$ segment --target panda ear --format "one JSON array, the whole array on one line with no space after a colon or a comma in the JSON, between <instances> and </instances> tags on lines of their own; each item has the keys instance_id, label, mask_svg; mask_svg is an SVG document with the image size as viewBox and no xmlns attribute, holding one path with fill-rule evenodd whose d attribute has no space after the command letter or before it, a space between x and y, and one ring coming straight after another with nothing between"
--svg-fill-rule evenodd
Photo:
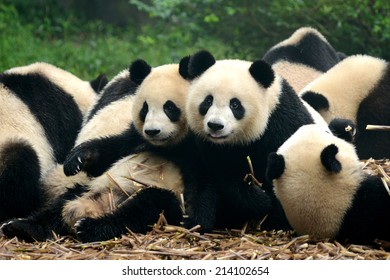
<instances>
[{"instance_id":1,"label":"panda ear","mask_svg":"<svg viewBox=\"0 0 390 280\"><path fill-rule=\"evenodd\" d=\"M280 177L283 173L285 169L285 164L284 157L281 155L277 154L273 152L269 154L268 159L266 171L266 180L270 182L274 179L276 179Z\"/></svg>"},{"instance_id":2,"label":"panda ear","mask_svg":"<svg viewBox=\"0 0 390 280\"><path fill-rule=\"evenodd\" d=\"M104 88L104 87L108 82L108 80L105 74L100 74L98 77L93 80L90 81L90 84L92 88L93 88L96 93L99 93L100 90Z\"/></svg>"},{"instance_id":3,"label":"panda ear","mask_svg":"<svg viewBox=\"0 0 390 280\"><path fill-rule=\"evenodd\" d=\"M329 172L333 172L336 173L340 172L342 168L341 164L336 158L336 156L339 150L337 146L334 144L329 144L321 153L321 161L324 166Z\"/></svg>"},{"instance_id":4,"label":"panda ear","mask_svg":"<svg viewBox=\"0 0 390 280\"><path fill-rule=\"evenodd\" d=\"M329 124L328 126L331 131L335 136L344 140L350 143L353 143L355 139L356 131L356 127L355 123L348 119L336 118L334 118Z\"/></svg>"},{"instance_id":5,"label":"panda ear","mask_svg":"<svg viewBox=\"0 0 390 280\"><path fill-rule=\"evenodd\" d=\"M329 103L326 97L321 94L311 91L307 91L300 97L305 101L317 111L322 110L328 110L329 108Z\"/></svg>"},{"instance_id":6,"label":"panda ear","mask_svg":"<svg viewBox=\"0 0 390 280\"><path fill-rule=\"evenodd\" d=\"M199 76L203 73L209 68L217 62L211 53L205 50L203 50L196 53L192 56L190 57L188 65L188 72L190 77L194 78Z\"/></svg>"},{"instance_id":7,"label":"panda ear","mask_svg":"<svg viewBox=\"0 0 390 280\"><path fill-rule=\"evenodd\" d=\"M182 58L179 63L179 74L186 80L192 80L192 78L194 77L190 76L188 69L191 56L186 56Z\"/></svg>"},{"instance_id":8,"label":"panda ear","mask_svg":"<svg viewBox=\"0 0 390 280\"><path fill-rule=\"evenodd\" d=\"M249 69L249 71L253 78L265 88L268 88L273 82L275 78L275 74L272 68L268 63L263 60L257 60L252 63Z\"/></svg>"},{"instance_id":9,"label":"panda ear","mask_svg":"<svg viewBox=\"0 0 390 280\"><path fill-rule=\"evenodd\" d=\"M145 61L141 59L139 59L132 62L129 68L130 74L130 80L135 83L135 84L140 85L146 77L150 74L152 67Z\"/></svg>"}]
</instances>

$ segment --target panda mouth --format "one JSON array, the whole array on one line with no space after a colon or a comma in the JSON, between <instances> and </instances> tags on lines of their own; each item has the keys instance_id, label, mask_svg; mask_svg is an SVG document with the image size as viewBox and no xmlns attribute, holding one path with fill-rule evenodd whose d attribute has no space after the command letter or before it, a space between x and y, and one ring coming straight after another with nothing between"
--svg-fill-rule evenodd
<instances>
[{"instance_id":1,"label":"panda mouth","mask_svg":"<svg viewBox=\"0 0 390 280\"><path fill-rule=\"evenodd\" d=\"M216 140L221 140L225 139L230 135L224 135L209 133L208 136L209 137Z\"/></svg>"}]
</instances>

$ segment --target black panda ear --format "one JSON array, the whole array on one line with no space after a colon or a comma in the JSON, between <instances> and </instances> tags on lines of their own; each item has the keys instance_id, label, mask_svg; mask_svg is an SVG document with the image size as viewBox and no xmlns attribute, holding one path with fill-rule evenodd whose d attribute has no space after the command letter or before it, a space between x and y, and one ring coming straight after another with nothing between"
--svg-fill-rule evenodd
<instances>
[{"instance_id":1,"label":"black panda ear","mask_svg":"<svg viewBox=\"0 0 390 280\"><path fill-rule=\"evenodd\" d=\"M132 62L129 68L130 76L130 80L135 83L135 84L140 85L146 77L150 74L152 67L145 61L141 59L139 59Z\"/></svg>"},{"instance_id":2,"label":"black panda ear","mask_svg":"<svg viewBox=\"0 0 390 280\"><path fill-rule=\"evenodd\" d=\"M317 111L322 110L328 110L329 108L329 103L326 97L319 93L318 93L311 91L307 91L300 97L305 101Z\"/></svg>"},{"instance_id":3,"label":"black panda ear","mask_svg":"<svg viewBox=\"0 0 390 280\"><path fill-rule=\"evenodd\" d=\"M249 69L249 71L253 78L265 88L268 88L273 82L275 78L275 74L272 68L268 63L263 60L257 60L252 63Z\"/></svg>"},{"instance_id":4,"label":"black panda ear","mask_svg":"<svg viewBox=\"0 0 390 280\"><path fill-rule=\"evenodd\" d=\"M217 62L211 53L205 50L203 50L196 53L192 56L190 57L188 65L188 72L190 77L194 78L199 76L203 73L209 68Z\"/></svg>"},{"instance_id":5,"label":"black panda ear","mask_svg":"<svg viewBox=\"0 0 390 280\"><path fill-rule=\"evenodd\" d=\"M179 63L179 74L186 80L190 80L194 77L191 77L188 71L188 68L191 56L186 56L182 58Z\"/></svg>"},{"instance_id":6,"label":"black panda ear","mask_svg":"<svg viewBox=\"0 0 390 280\"><path fill-rule=\"evenodd\" d=\"M280 177L283 173L285 169L285 164L284 157L274 152L273 152L269 154L267 163L266 174L266 180L271 183L273 179L276 179Z\"/></svg>"},{"instance_id":7,"label":"black panda ear","mask_svg":"<svg viewBox=\"0 0 390 280\"><path fill-rule=\"evenodd\" d=\"M96 93L99 93L101 89L105 88L104 87L108 82L108 80L105 74L100 74L98 77L93 80L90 81L90 84L92 88L93 88Z\"/></svg>"},{"instance_id":8,"label":"black panda ear","mask_svg":"<svg viewBox=\"0 0 390 280\"><path fill-rule=\"evenodd\" d=\"M334 144L329 144L321 153L321 161L324 166L328 171L336 173L340 172L342 168L341 164L336 158L336 156L339 150L337 146Z\"/></svg>"},{"instance_id":9,"label":"black panda ear","mask_svg":"<svg viewBox=\"0 0 390 280\"><path fill-rule=\"evenodd\" d=\"M356 133L356 127L355 123L348 119L336 118L334 118L329 124L328 126L331 131L335 136L344 140L350 143L353 143Z\"/></svg>"}]
</instances>

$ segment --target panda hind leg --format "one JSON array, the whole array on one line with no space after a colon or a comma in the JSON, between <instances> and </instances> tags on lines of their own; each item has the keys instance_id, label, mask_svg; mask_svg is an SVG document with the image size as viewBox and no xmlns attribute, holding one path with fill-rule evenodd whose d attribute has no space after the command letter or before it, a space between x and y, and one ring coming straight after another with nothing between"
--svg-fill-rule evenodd
<instances>
[{"instance_id":1,"label":"panda hind leg","mask_svg":"<svg viewBox=\"0 0 390 280\"><path fill-rule=\"evenodd\" d=\"M99 218L84 218L78 221L75 226L78 238L84 242L102 241L114 238L126 233L130 230L139 233L146 233L158 220L160 214L163 213L169 224L174 225L179 225L182 220L182 210L177 196L171 191L164 189L150 187L142 189L134 194L125 201L112 213Z\"/></svg>"},{"instance_id":2,"label":"panda hind leg","mask_svg":"<svg viewBox=\"0 0 390 280\"><path fill-rule=\"evenodd\" d=\"M20 217L25 217L43 205L43 189L40 182L40 166L37 154L33 148L27 143L23 141L10 141L3 146L0 151L0 222L4 221L11 218Z\"/></svg>"},{"instance_id":3,"label":"panda hind leg","mask_svg":"<svg viewBox=\"0 0 390 280\"><path fill-rule=\"evenodd\" d=\"M59 235L72 235L73 231L64 222L62 218L62 211L64 206L67 202L75 199L87 191L86 187L81 185L76 185L72 188L69 188L67 191L57 198L49 203L44 207L25 218L10 219L2 225L0 229L7 238L17 237L28 242L39 241L44 241L53 237L52 232L54 232Z\"/></svg>"}]
</instances>

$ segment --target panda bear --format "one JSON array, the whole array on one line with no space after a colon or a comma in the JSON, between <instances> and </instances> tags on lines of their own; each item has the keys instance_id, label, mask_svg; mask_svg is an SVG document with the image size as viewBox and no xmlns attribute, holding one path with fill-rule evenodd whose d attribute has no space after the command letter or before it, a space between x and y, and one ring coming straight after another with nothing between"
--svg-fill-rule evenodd
<instances>
[{"instance_id":1,"label":"panda bear","mask_svg":"<svg viewBox=\"0 0 390 280\"><path fill-rule=\"evenodd\" d=\"M189 79L192 79L186 104L186 113L188 125L195 137L195 154L192 159L193 165L190 174L183 173L185 189L184 195L188 217L185 221L185 226L189 228L199 224L202 231L209 231L217 227L241 227L248 220L264 218L271 206L271 201L262 188L251 180L243 180L255 176L261 183L264 179L268 153L274 151L302 125L314 123L315 119L289 84L280 76L276 74L269 64L262 60L252 62L230 59L216 61L209 51L200 51L189 58L187 67ZM248 157L253 165L253 173L251 170Z\"/></svg>"},{"instance_id":2,"label":"panda bear","mask_svg":"<svg viewBox=\"0 0 390 280\"><path fill-rule=\"evenodd\" d=\"M297 30L287 39L277 44L267 51L263 58L267 63L271 64L275 72L285 78L297 93L301 91L305 86L342 60L343 55L338 53L318 30L310 27L302 27Z\"/></svg>"},{"instance_id":3,"label":"panda bear","mask_svg":"<svg viewBox=\"0 0 390 280\"><path fill-rule=\"evenodd\" d=\"M92 82L83 81L72 74L53 65L41 62L37 62L26 66L12 68L0 74L0 116L1 120L0 133L0 221L16 217L26 216L41 205L45 199L41 182L41 178L54 164L63 162L67 154L74 144L78 132L81 126L83 116L96 97L97 87L104 84L105 76L100 76Z\"/></svg>"},{"instance_id":4,"label":"panda bear","mask_svg":"<svg viewBox=\"0 0 390 280\"><path fill-rule=\"evenodd\" d=\"M17 236L28 241L37 240L45 240L51 237L52 230L60 235L77 233L78 238L84 241L106 240L127 232L127 228L137 232L146 232L150 224L156 222L162 209L169 223L178 224L182 218L182 210L178 198L182 192L182 180L178 167L158 151L161 150L170 155L176 151L181 157L183 152L175 147L180 147L188 131L184 114L184 103L189 82L180 76L180 68L177 64L164 65L152 69L144 60L136 60L130 65L131 76L127 73L121 78L114 79L113 85L120 81L125 84L115 86L111 93L113 97L106 95L107 89L100 95L109 102L97 102L98 110L93 108L89 112L97 112L96 116L108 109L111 115L116 112L127 117L117 116L123 120L116 125L128 138L119 138L125 141L117 145L127 146L128 154L118 159L108 168L97 166L97 164L109 165L101 160L88 166L88 172L92 174L103 173L99 176L88 176L80 167L75 169L76 175L67 177L62 173L63 180L57 188L54 201L44 209L24 220L14 220L3 225L2 230L7 237ZM84 129L90 130L94 138L86 141L91 149L104 148L104 145L96 145L100 139L91 128L105 133L114 121L103 118L96 122L96 117L88 117L79 136L83 134ZM102 137L108 149L119 149L110 145L110 141L117 135ZM55 187L61 172L58 168L54 177L47 180ZM94 160L93 156L82 160ZM136 182L131 181L128 177L134 177ZM153 187L143 188L141 184ZM95 126L89 126L92 121ZM121 96L118 100L114 98Z\"/></svg>"},{"instance_id":5,"label":"panda bear","mask_svg":"<svg viewBox=\"0 0 390 280\"><path fill-rule=\"evenodd\" d=\"M268 180L272 180L275 194L282 206L288 221L298 234L308 234L314 239L335 239L342 242L363 243L370 243L376 238L388 241L390 236L390 196L379 176L370 175L363 170L353 145L325 131L316 125L306 125L297 130L276 152L269 155L267 174Z\"/></svg>"},{"instance_id":6,"label":"panda bear","mask_svg":"<svg viewBox=\"0 0 390 280\"><path fill-rule=\"evenodd\" d=\"M353 55L345 59L320 77L315 80L304 88L299 94L302 98L321 114L328 123L335 118L342 118L349 119L356 123L357 129L355 137L355 143L358 155L361 159L390 157L390 132L382 131L370 131L366 130L366 126L370 124L379 125L390 125L390 112L388 109L390 105L390 67L387 61L367 55Z\"/></svg>"}]
</instances>

